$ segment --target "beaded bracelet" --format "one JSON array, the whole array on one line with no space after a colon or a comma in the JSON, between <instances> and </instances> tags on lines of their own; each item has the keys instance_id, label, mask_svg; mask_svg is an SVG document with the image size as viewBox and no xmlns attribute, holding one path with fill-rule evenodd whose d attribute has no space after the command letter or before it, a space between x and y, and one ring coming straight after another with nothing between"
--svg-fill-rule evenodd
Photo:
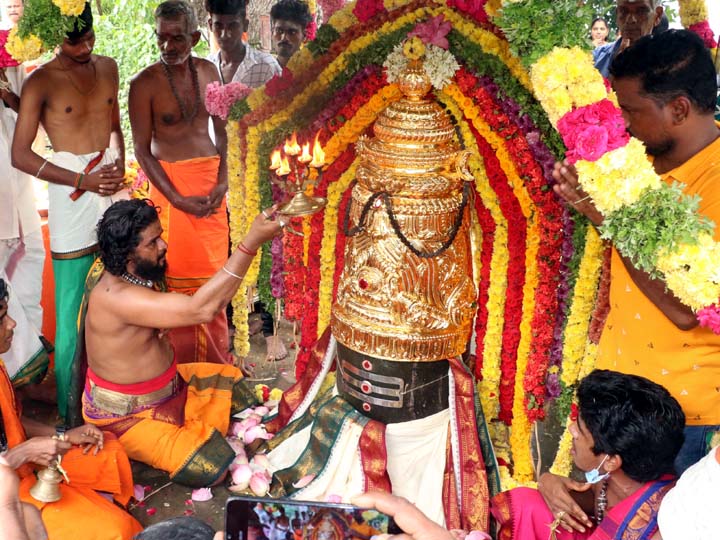
<instances>
[{"instance_id":1,"label":"beaded bracelet","mask_svg":"<svg viewBox=\"0 0 720 540\"><path fill-rule=\"evenodd\" d=\"M243 253L244 253L253 257L257 255L257 250L253 251L249 250L241 241L238 245L237 249Z\"/></svg>"}]
</instances>

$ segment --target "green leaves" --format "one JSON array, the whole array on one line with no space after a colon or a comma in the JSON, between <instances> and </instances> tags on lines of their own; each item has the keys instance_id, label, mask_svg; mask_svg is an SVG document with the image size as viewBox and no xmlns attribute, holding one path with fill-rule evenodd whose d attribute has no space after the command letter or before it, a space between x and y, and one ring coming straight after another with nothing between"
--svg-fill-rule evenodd
<instances>
[{"instance_id":1,"label":"green leaves","mask_svg":"<svg viewBox=\"0 0 720 540\"><path fill-rule=\"evenodd\" d=\"M675 182L671 185L663 184L661 188L646 191L635 204L624 207L606 216L600 230L602 238L612 240L615 247L623 255L630 258L633 265L649 273L653 277L661 277L660 271L655 270L658 254L664 251L673 251L678 244L695 244L700 233L707 232L711 234L714 229L714 223L707 218L698 214L699 197L686 195L682 191L683 185Z\"/></svg>"},{"instance_id":2,"label":"green leaves","mask_svg":"<svg viewBox=\"0 0 720 540\"><path fill-rule=\"evenodd\" d=\"M588 49L588 27L593 15L588 6L575 0L524 0L504 4L499 16L495 21L502 29L511 45L511 49L521 60L527 68L555 47L571 47L576 46Z\"/></svg>"},{"instance_id":3,"label":"green leaves","mask_svg":"<svg viewBox=\"0 0 720 540\"><path fill-rule=\"evenodd\" d=\"M59 8L52 2L45 0L25 0L25 9L24 14L18 25L18 34L25 39L31 33L36 35L43 43L47 49L51 49L63 42L67 32L72 31L77 17L66 17L62 15Z\"/></svg>"}]
</instances>

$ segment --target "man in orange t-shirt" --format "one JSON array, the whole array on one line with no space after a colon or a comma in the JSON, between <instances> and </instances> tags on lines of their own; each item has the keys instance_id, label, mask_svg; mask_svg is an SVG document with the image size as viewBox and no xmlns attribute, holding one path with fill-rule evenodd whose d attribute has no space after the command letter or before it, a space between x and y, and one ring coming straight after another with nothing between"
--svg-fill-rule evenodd
<instances>
[{"instance_id":1,"label":"man in orange t-shirt","mask_svg":"<svg viewBox=\"0 0 720 540\"><path fill-rule=\"evenodd\" d=\"M629 132L645 144L655 170L665 181L685 184L684 193L701 197L699 212L720 225L720 128L714 121L716 79L712 59L699 37L688 31L680 30L644 37L615 58L610 68L611 80ZM666 387L680 403L686 415L685 443L675 464L679 473L703 457L708 451L707 442L712 434L720 429L720 336L700 327L694 313L667 290L664 281L652 279L613 249L611 265L610 310L600 341L598 367L644 376ZM603 218L579 187L575 170L566 162L557 164L554 174L557 181L555 192L588 217L596 227L602 226ZM720 229L716 228L716 240L720 240Z\"/></svg>"}]
</instances>

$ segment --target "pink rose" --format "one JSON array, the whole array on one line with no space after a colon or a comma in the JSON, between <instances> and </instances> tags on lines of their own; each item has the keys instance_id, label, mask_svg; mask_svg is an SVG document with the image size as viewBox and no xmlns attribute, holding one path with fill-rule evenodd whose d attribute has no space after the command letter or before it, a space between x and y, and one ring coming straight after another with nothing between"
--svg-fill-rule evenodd
<instances>
[{"instance_id":1,"label":"pink rose","mask_svg":"<svg viewBox=\"0 0 720 540\"><path fill-rule=\"evenodd\" d=\"M697 312L697 318L701 326L708 328L715 334L720 334L720 307L716 304L711 304L713 305L704 308Z\"/></svg>"},{"instance_id":2,"label":"pink rose","mask_svg":"<svg viewBox=\"0 0 720 540\"><path fill-rule=\"evenodd\" d=\"M579 133L575 142L575 152L579 159L593 162L596 161L606 153L608 149L608 134L607 130L599 126L589 126Z\"/></svg>"}]
</instances>

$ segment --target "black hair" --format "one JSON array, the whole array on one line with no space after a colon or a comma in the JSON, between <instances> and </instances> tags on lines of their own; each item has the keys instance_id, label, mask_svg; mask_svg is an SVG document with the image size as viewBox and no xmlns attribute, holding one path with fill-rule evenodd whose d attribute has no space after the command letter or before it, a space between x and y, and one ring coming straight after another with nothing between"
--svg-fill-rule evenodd
<instances>
[{"instance_id":1,"label":"black hair","mask_svg":"<svg viewBox=\"0 0 720 540\"><path fill-rule=\"evenodd\" d=\"M246 15L247 5L245 0L205 0L205 9L209 15Z\"/></svg>"},{"instance_id":2,"label":"black hair","mask_svg":"<svg viewBox=\"0 0 720 540\"><path fill-rule=\"evenodd\" d=\"M78 39L86 34L93 29L93 16L91 7L89 2L86 2L82 13L77 18L74 23L72 31L67 32L66 35L67 39L72 40Z\"/></svg>"},{"instance_id":3,"label":"black hair","mask_svg":"<svg viewBox=\"0 0 720 540\"><path fill-rule=\"evenodd\" d=\"M607 22L604 17L597 17L593 19L591 23L591 27L595 25L596 22L603 22L608 29L609 31L609 26Z\"/></svg>"},{"instance_id":4,"label":"black hair","mask_svg":"<svg viewBox=\"0 0 720 540\"><path fill-rule=\"evenodd\" d=\"M155 20L159 19L172 20L178 20L184 17L186 22L186 29L188 33L195 33L198 29L198 25L197 16L193 7L188 3L182 0L166 0L157 6L154 13Z\"/></svg>"},{"instance_id":5,"label":"black hair","mask_svg":"<svg viewBox=\"0 0 720 540\"><path fill-rule=\"evenodd\" d=\"M304 30L313 19L308 6L306 3L298 0L281 0L273 5L270 12L271 20L288 20L299 24Z\"/></svg>"},{"instance_id":6,"label":"black hair","mask_svg":"<svg viewBox=\"0 0 720 540\"><path fill-rule=\"evenodd\" d=\"M150 200L144 199L120 200L108 208L99 222L97 228L98 241L100 250L100 257L107 271L114 275L119 276L125 272L129 256L139 244L141 233L150 225L158 221L158 209Z\"/></svg>"},{"instance_id":7,"label":"black hair","mask_svg":"<svg viewBox=\"0 0 720 540\"><path fill-rule=\"evenodd\" d=\"M606 370L595 370L581 381L577 390L579 414L594 440L593 453L598 454L619 455L622 459L622 471L633 480L644 483L658 479L663 475L674 473L674 461L684 441L685 416L677 400L663 387L643 377Z\"/></svg>"},{"instance_id":8,"label":"black hair","mask_svg":"<svg viewBox=\"0 0 720 540\"><path fill-rule=\"evenodd\" d=\"M4 279L0 278L0 301L7 301L9 298L9 293L8 289L7 284Z\"/></svg>"},{"instance_id":9,"label":"black hair","mask_svg":"<svg viewBox=\"0 0 720 540\"><path fill-rule=\"evenodd\" d=\"M212 540L216 532L209 525L197 518L188 516L183 516L169 519L152 525L135 536L133 540Z\"/></svg>"},{"instance_id":10,"label":"black hair","mask_svg":"<svg viewBox=\"0 0 720 540\"><path fill-rule=\"evenodd\" d=\"M669 30L663 32L642 37L615 57L610 66L610 74L614 79L639 77L643 93L663 105L680 96L686 96L701 114L714 114L717 96L716 74L712 58L701 38L693 32L685 30Z\"/></svg>"}]
</instances>

